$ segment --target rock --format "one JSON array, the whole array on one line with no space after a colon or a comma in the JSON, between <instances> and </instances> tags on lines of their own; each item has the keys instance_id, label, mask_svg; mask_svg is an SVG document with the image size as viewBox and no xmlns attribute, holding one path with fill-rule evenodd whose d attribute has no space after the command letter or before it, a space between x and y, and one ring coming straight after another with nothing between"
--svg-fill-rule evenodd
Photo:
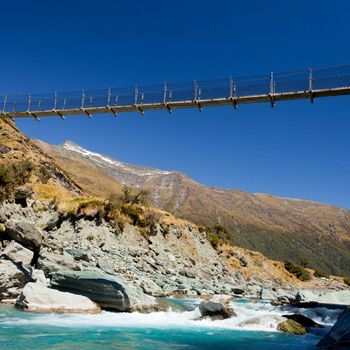
<instances>
[{"instance_id":1,"label":"rock","mask_svg":"<svg viewBox=\"0 0 350 350\"><path fill-rule=\"evenodd\" d=\"M67 248L63 250L65 252L72 256L74 259L74 260L78 261L83 260L88 262L90 259L89 260L89 255L87 250L82 248Z\"/></svg>"},{"instance_id":2,"label":"rock","mask_svg":"<svg viewBox=\"0 0 350 350\"><path fill-rule=\"evenodd\" d=\"M4 299L17 298L21 291L21 290L27 282L31 281L31 277L29 271L20 264L19 263L15 263L8 259L0 259L0 300Z\"/></svg>"},{"instance_id":3,"label":"rock","mask_svg":"<svg viewBox=\"0 0 350 350\"><path fill-rule=\"evenodd\" d=\"M277 315L262 315L258 317L254 317L242 322L237 326L242 327L244 327L256 329L258 327L256 326L261 326L265 329L277 330L276 329L276 324L280 323L286 320L282 317Z\"/></svg>"},{"instance_id":4,"label":"rock","mask_svg":"<svg viewBox=\"0 0 350 350\"><path fill-rule=\"evenodd\" d=\"M33 259L33 255L34 255L32 251L24 247L18 243L14 241L11 241L2 252L1 256L6 256L11 260L14 262L19 263L23 265L29 265Z\"/></svg>"},{"instance_id":5,"label":"rock","mask_svg":"<svg viewBox=\"0 0 350 350\"><path fill-rule=\"evenodd\" d=\"M6 228L6 233L13 239L17 241L27 248L31 250L35 253L39 252L42 242L42 234L39 229L27 221L23 221L17 222L12 220L8 220L5 224Z\"/></svg>"},{"instance_id":6,"label":"rock","mask_svg":"<svg viewBox=\"0 0 350 350\"><path fill-rule=\"evenodd\" d=\"M142 288L143 292L149 295L151 295L155 297L159 297L164 296L165 293L164 292L160 286L150 279L146 277L143 277L139 282L140 287Z\"/></svg>"},{"instance_id":7,"label":"rock","mask_svg":"<svg viewBox=\"0 0 350 350\"><path fill-rule=\"evenodd\" d=\"M317 301L317 300L319 296L312 292L313 291L307 290L299 290L296 295L295 300L297 302L306 302Z\"/></svg>"},{"instance_id":8,"label":"rock","mask_svg":"<svg viewBox=\"0 0 350 350\"><path fill-rule=\"evenodd\" d=\"M7 219L7 218L4 212L1 210L0 213L0 223L5 223Z\"/></svg>"},{"instance_id":9,"label":"rock","mask_svg":"<svg viewBox=\"0 0 350 350\"><path fill-rule=\"evenodd\" d=\"M39 312L76 313L86 313L95 314L101 312L100 307L84 296L63 292L48 288L38 283L34 283L30 282L24 287L16 302L16 307L29 311Z\"/></svg>"},{"instance_id":10,"label":"rock","mask_svg":"<svg viewBox=\"0 0 350 350\"><path fill-rule=\"evenodd\" d=\"M338 318L337 321L326 336L323 338L321 340L316 346L327 349L349 349L350 345L350 309L346 309Z\"/></svg>"},{"instance_id":11,"label":"rock","mask_svg":"<svg viewBox=\"0 0 350 350\"><path fill-rule=\"evenodd\" d=\"M291 319L286 320L278 324L277 329L278 330L289 334L302 335L307 333L307 329L303 326L297 322Z\"/></svg>"},{"instance_id":12,"label":"rock","mask_svg":"<svg viewBox=\"0 0 350 350\"><path fill-rule=\"evenodd\" d=\"M23 207L27 207L27 199L31 197L33 193L34 192L30 189L26 188L18 188L14 194L15 203L18 204L19 204Z\"/></svg>"},{"instance_id":13,"label":"rock","mask_svg":"<svg viewBox=\"0 0 350 350\"><path fill-rule=\"evenodd\" d=\"M199 306L200 313L202 318L208 316L211 320L226 319L231 317L236 316L236 315L233 309L227 306L225 306L220 303L208 301L203 301Z\"/></svg>"},{"instance_id":14,"label":"rock","mask_svg":"<svg viewBox=\"0 0 350 350\"><path fill-rule=\"evenodd\" d=\"M49 279L46 279L44 272L41 270L34 269L32 272L32 277L33 281L45 287L48 287L49 285Z\"/></svg>"},{"instance_id":15,"label":"rock","mask_svg":"<svg viewBox=\"0 0 350 350\"><path fill-rule=\"evenodd\" d=\"M260 299L267 300L273 300L277 299L277 293L271 289L265 288L261 288L259 295Z\"/></svg>"},{"instance_id":16,"label":"rock","mask_svg":"<svg viewBox=\"0 0 350 350\"><path fill-rule=\"evenodd\" d=\"M290 314L288 315L282 315L282 317L289 319L287 320L292 320L298 323L304 327L309 328L315 327L316 328L324 328L324 326L303 315L301 314Z\"/></svg>"},{"instance_id":17,"label":"rock","mask_svg":"<svg viewBox=\"0 0 350 350\"><path fill-rule=\"evenodd\" d=\"M231 287L231 292L235 294L236 295L243 295L245 292L245 290L239 287L233 287L235 286Z\"/></svg>"},{"instance_id":18,"label":"rock","mask_svg":"<svg viewBox=\"0 0 350 350\"><path fill-rule=\"evenodd\" d=\"M54 273L51 282L52 287L60 290L83 295L91 299L105 309L120 311L147 311L157 304L154 297L145 295L142 290L131 285L121 277L112 276L102 273L86 271L79 271L61 270Z\"/></svg>"},{"instance_id":19,"label":"rock","mask_svg":"<svg viewBox=\"0 0 350 350\"><path fill-rule=\"evenodd\" d=\"M240 265L243 267L247 267L248 266L248 262L245 257L243 257L243 256L239 258Z\"/></svg>"},{"instance_id":20,"label":"rock","mask_svg":"<svg viewBox=\"0 0 350 350\"><path fill-rule=\"evenodd\" d=\"M350 290L348 289L349 290L338 291L325 294L319 297L318 297L317 301L320 303L336 304L343 305L350 305Z\"/></svg>"},{"instance_id":21,"label":"rock","mask_svg":"<svg viewBox=\"0 0 350 350\"><path fill-rule=\"evenodd\" d=\"M58 224L60 219L58 214L56 211L48 220L46 223L45 228L46 231L50 231L56 228L57 228Z\"/></svg>"},{"instance_id":22,"label":"rock","mask_svg":"<svg viewBox=\"0 0 350 350\"><path fill-rule=\"evenodd\" d=\"M227 306L229 303L233 298L233 297L229 295L215 294L210 300L211 302L223 304L223 305Z\"/></svg>"},{"instance_id":23,"label":"rock","mask_svg":"<svg viewBox=\"0 0 350 350\"><path fill-rule=\"evenodd\" d=\"M54 254L46 252L41 252L37 264L38 268L44 271L45 275L49 276L54 272L58 271L62 269L77 270L81 270L79 264L74 260L72 256L67 254L63 255Z\"/></svg>"}]
</instances>

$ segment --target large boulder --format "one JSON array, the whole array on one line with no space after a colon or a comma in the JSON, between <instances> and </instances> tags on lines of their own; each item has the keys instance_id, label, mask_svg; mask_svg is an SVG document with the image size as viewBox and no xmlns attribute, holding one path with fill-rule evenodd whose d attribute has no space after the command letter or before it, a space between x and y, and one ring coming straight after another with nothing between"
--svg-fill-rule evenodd
<instances>
[{"instance_id":1,"label":"large boulder","mask_svg":"<svg viewBox=\"0 0 350 350\"><path fill-rule=\"evenodd\" d=\"M306 328L307 327L305 327L299 323L291 319L288 319L278 324L277 329L278 330L289 334L300 335L306 334L308 332Z\"/></svg>"},{"instance_id":2,"label":"large boulder","mask_svg":"<svg viewBox=\"0 0 350 350\"><path fill-rule=\"evenodd\" d=\"M350 309L346 309L338 318L337 321L326 336L323 338L321 340L316 346L327 349L350 349Z\"/></svg>"},{"instance_id":3,"label":"large boulder","mask_svg":"<svg viewBox=\"0 0 350 350\"><path fill-rule=\"evenodd\" d=\"M39 253L42 242L42 234L40 230L29 222L27 221L16 221L9 219L5 224L6 229L6 233L14 240L20 243L25 247L31 250L35 253Z\"/></svg>"},{"instance_id":4,"label":"large boulder","mask_svg":"<svg viewBox=\"0 0 350 350\"><path fill-rule=\"evenodd\" d=\"M79 265L74 259L71 255L67 254L62 255L50 253L45 251L41 252L37 263L37 267L42 270L43 270L46 275L49 276L53 273L60 270L64 269L73 270L81 270Z\"/></svg>"},{"instance_id":5,"label":"large boulder","mask_svg":"<svg viewBox=\"0 0 350 350\"><path fill-rule=\"evenodd\" d=\"M349 305L350 307L350 290L348 289L349 290L338 291L325 294L319 297L317 301L321 303L335 304L344 305Z\"/></svg>"},{"instance_id":6,"label":"large boulder","mask_svg":"<svg viewBox=\"0 0 350 350\"><path fill-rule=\"evenodd\" d=\"M17 298L25 284L31 280L30 272L26 269L20 264L12 261L8 258L4 258L0 260L0 300Z\"/></svg>"},{"instance_id":7,"label":"large boulder","mask_svg":"<svg viewBox=\"0 0 350 350\"><path fill-rule=\"evenodd\" d=\"M30 250L24 247L20 244L14 241L11 241L5 248L1 253L1 257L5 257L9 258L12 262L18 263L22 265L29 265L31 262L33 258L33 252Z\"/></svg>"},{"instance_id":8,"label":"large boulder","mask_svg":"<svg viewBox=\"0 0 350 350\"><path fill-rule=\"evenodd\" d=\"M113 276L98 272L88 271L81 271L61 270L53 273L51 284L52 287L60 290L83 295L89 298L101 306L102 308L124 312L139 311L149 311L157 304L155 298L144 294L141 289L130 285L130 282L125 281L122 277Z\"/></svg>"},{"instance_id":9,"label":"large boulder","mask_svg":"<svg viewBox=\"0 0 350 350\"><path fill-rule=\"evenodd\" d=\"M319 297L319 295L317 295L313 292L310 290L304 289L298 291L295 297L295 300L297 303L302 302L312 302L317 301L317 300Z\"/></svg>"},{"instance_id":10,"label":"large boulder","mask_svg":"<svg viewBox=\"0 0 350 350\"><path fill-rule=\"evenodd\" d=\"M324 326L303 315L301 314L285 314L287 315L283 315L282 317L292 320L298 323L304 327L309 328L324 328Z\"/></svg>"},{"instance_id":11,"label":"large boulder","mask_svg":"<svg viewBox=\"0 0 350 350\"><path fill-rule=\"evenodd\" d=\"M266 288L261 288L260 292L259 293L259 298L265 300L276 300L277 298L277 294L274 290Z\"/></svg>"},{"instance_id":12,"label":"large boulder","mask_svg":"<svg viewBox=\"0 0 350 350\"><path fill-rule=\"evenodd\" d=\"M63 292L48 288L38 283L29 282L23 289L20 295L16 301L16 307L23 309L27 311L42 312L73 313L88 313L92 314L99 313L101 310L99 306L86 297L84 296Z\"/></svg>"},{"instance_id":13,"label":"large boulder","mask_svg":"<svg viewBox=\"0 0 350 350\"><path fill-rule=\"evenodd\" d=\"M228 306L222 304L217 302L208 301L204 301L199 305L199 309L202 318L207 317L208 317L213 320L224 319L230 318L231 317L236 316L236 315L233 309Z\"/></svg>"}]
</instances>

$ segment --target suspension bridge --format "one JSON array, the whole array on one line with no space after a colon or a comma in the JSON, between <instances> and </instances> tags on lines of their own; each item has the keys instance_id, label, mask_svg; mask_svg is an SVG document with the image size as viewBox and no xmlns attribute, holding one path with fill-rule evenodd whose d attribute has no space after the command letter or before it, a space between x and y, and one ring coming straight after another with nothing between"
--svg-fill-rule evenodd
<instances>
[{"instance_id":1,"label":"suspension bridge","mask_svg":"<svg viewBox=\"0 0 350 350\"><path fill-rule=\"evenodd\" d=\"M9 95L0 96L0 115L12 118L34 118L38 120L42 117L57 116L64 119L67 115L85 115L91 118L94 114L105 113L112 113L115 117L121 112L129 112L136 111L143 115L148 110L165 110L170 113L176 108L198 108L201 112L204 107L213 106L232 105L235 109L239 104L258 103L262 102L270 103L273 108L280 101L303 99L308 99L313 103L316 98L350 94L350 65L344 65L314 69L310 68L298 71L282 73L273 73L262 75L239 77L231 76L223 79L177 83L165 83L157 85L144 85L121 88L109 88L104 90L80 91L61 93L34 94L13 96Z\"/></svg>"}]
</instances>

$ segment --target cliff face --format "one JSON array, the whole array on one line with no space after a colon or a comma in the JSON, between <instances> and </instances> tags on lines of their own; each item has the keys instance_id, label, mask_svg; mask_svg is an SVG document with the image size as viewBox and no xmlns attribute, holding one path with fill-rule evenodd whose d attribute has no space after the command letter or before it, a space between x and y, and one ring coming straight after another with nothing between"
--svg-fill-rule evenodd
<instances>
[{"instance_id":1,"label":"cliff face","mask_svg":"<svg viewBox=\"0 0 350 350\"><path fill-rule=\"evenodd\" d=\"M266 194L254 194L236 190L226 190L206 187L197 183L181 173L140 167L120 162L103 155L86 150L70 141L60 146L52 146L36 141L37 145L47 154L51 156L90 194L105 196L111 193L120 191L121 184L146 188L150 191L153 204L179 217L202 225L211 226L219 224L225 227L229 233L225 237L232 244L259 251L273 259L284 260L288 259L299 263L301 259L307 258L311 267L330 273L340 275L350 275L350 211L344 209L309 201L277 197Z\"/></svg>"}]
</instances>

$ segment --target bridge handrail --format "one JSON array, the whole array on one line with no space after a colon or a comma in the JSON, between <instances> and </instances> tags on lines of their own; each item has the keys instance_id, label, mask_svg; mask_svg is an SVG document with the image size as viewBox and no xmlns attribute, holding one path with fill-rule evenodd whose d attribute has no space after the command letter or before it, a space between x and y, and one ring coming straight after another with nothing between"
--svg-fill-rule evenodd
<instances>
[{"instance_id":1,"label":"bridge handrail","mask_svg":"<svg viewBox=\"0 0 350 350\"><path fill-rule=\"evenodd\" d=\"M128 106L132 105L141 106L145 104L163 104L186 101L195 101L267 94L286 93L346 87L350 87L350 64L336 66L279 73L272 72L265 75L238 77L232 76L221 79L209 80L197 80L189 82L166 82L154 85L136 85L132 87L111 88L96 90L85 90L68 92L20 95L10 95L0 96L0 112L7 113L38 111L78 109L105 107Z\"/></svg>"}]
</instances>

